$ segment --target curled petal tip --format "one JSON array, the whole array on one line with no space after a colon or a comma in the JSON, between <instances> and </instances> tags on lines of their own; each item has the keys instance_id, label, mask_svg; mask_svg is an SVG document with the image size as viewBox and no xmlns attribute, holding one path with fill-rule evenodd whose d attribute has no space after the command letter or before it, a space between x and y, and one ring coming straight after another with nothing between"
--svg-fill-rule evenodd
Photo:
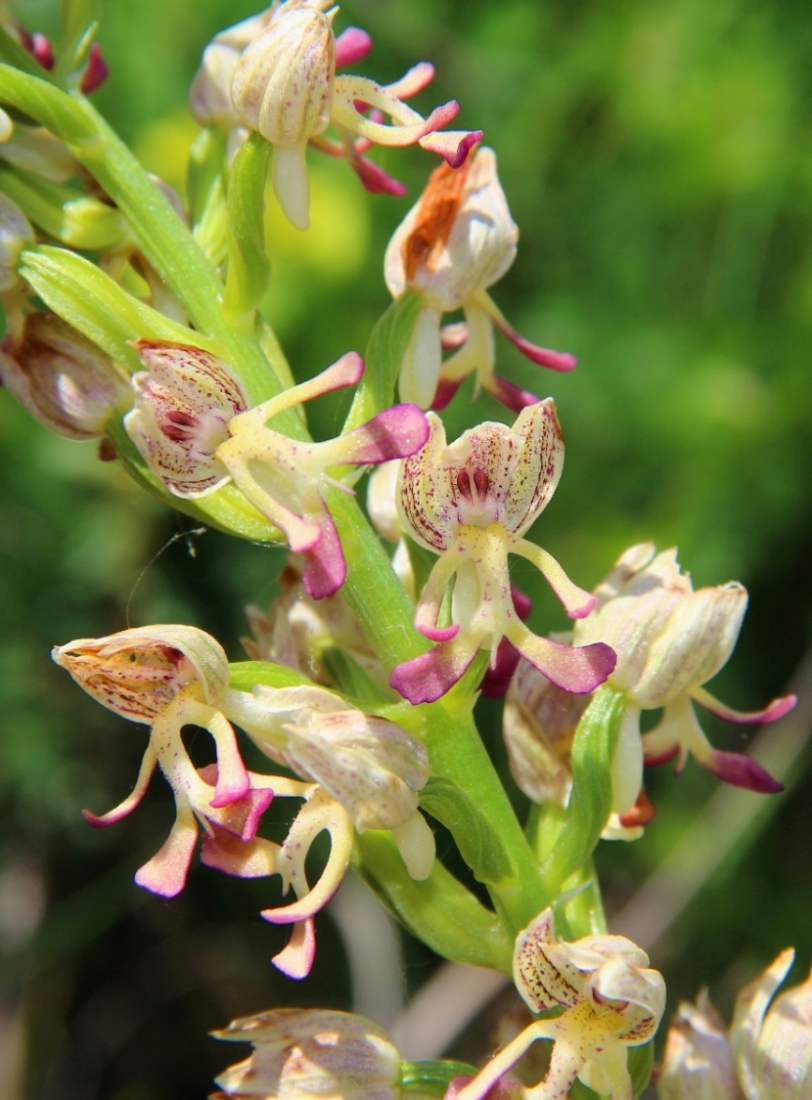
<instances>
[{"instance_id":1,"label":"curled petal tip","mask_svg":"<svg viewBox=\"0 0 812 1100\"><path fill-rule=\"evenodd\" d=\"M274 966L287 976L295 980L301 980L307 977L311 971L315 955L316 943L314 921L312 917L295 925L293 934L287 946L271 960Z\"/></svg>"},{"instance_id":2,"label":"curled petal tip","mask_svg":"<svg viewBox=\"0 0 812 1100\"><path fill-rule=\"evenodd\" d=\"M531 392L525 390L504 378L494 374L489 377L483 384L485 389L508 409L518 415L525 408L539 403L539 397Z\"/></svg>"},{"instance_id":3,"label":"curled petal tip","mask_svg":"<svg viewBox=\"0 0 812 1100\"><path fill-rule=\"evenodd\" d=\"M675 745L670 748L662 752L655 754L646 754L644 758L644 762L646 766L660 766L674 759L678 754L680 750L679 745Z\"/></svg>"},{"instance_id":4,"label":"curled petal tip","mask_svg":"<svg viewBox=\"0 0 812 1100\"><path fill-rule=\"evenodd\" d=\"M705 767L723 781L729 784L759 793L779 793L784 790L783 785L771 776L759 762L743 753L734 753L714 750L707 761L700 761Z\"/></svg>"},{"instance_id":5,"label":"curled petal tip","mask_svg":"<svg viewBox=\"0 0 812 1100\"><path fill-rule=\"evenodd\" d=\"M387 194L397 197L403 197L407 192L406 186L386 173L380 166L367 157L354 157L350 162L366 191L373 194Z\"/></svg>"},{"instance_id":6,"label":"curled petal tip","mask_svg":"<svg viewBox=\"0 0 812 1100\"><path fill-rule=\"evenodd\" d=\"M795 707L797 703L797 696L790 695L774 699L762 710L751 712L743 712L735 710L718 700L704 689L700 688L691 693L697 702L711 713L725 721L736 724L755 725L775 721L782 717Z\"/></svg>"},{"instance_id":7,"label":"curled petal tip","mask_svg":"<svg viewBox=\"0 0 812 1100\"><path fill-rule=\"evenodd\" d=\"M429 652L396 666L390 677L389 684L413 705L437 701L458 681L470 664L476 652L463 654L454 652L454 643L442 643Z\"/></svg>"},{"instance_id":8,"label":"curled petal tip","mask_svg":"<svg viewBox=\"0 0 812 1100\"><path fill-rule=\"evenodd\" d=\"M441 378L438 383L437 389L431 407L432 409L439 412L445 409L454 397L461 385L461 381L448 381Z\"/></svg>"},{"instance_id":9,"label":"curled petal tip","mask_svg":"<svg viewBox=\"0 0 812 1100\"><path fill-rule=\"evenodd\" d=\"M335 40L335 66L339 68L356 63L366 57L372 49L373 42L371 36L363 29L351 26L345 29Z\"/></svg>"},{"instance_id":10,"label":"curled petal tip","mask_svg":"<svg viewBox=\"0 0 812 1100\"><path fill-rule=\"evenodd\" d=\"M455 637L459 631L459 625L455 624L442 628L434 626L415 623L416 629L426 637L435 642L442 642L449 641Z\"/></svg>"},{"instance_id":11,"label":"curled petal tip","mask_svg":"<svg viewBox=\"0 0 812 1100\"><path fill-rule=\"evenodd\" d=\"M569 608L567 612L569 618L574 619L582 619L587 617L598 603L598 599L595 595L590 595L586 602L579 606L575 607Z\"/></svg>"}]
</instances>

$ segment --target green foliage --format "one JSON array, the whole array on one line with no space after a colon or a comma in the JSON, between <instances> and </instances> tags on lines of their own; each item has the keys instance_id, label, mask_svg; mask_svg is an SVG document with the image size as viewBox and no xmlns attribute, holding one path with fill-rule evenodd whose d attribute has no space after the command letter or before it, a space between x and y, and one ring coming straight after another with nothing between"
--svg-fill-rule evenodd
<instances>
[{"instance_id":1,"label":"green foliage","mask_svg":"<svg viewBox=\"0 0 812 1100\"><path fill-rule=\"evenodd\" d=\"M497 885L511 874L510 862L501 839L482 809L451 780L443 777L433 777L420 793L420 806L449 829L465 862L471 869L476 879L483 883Z\"/></svg>"},{"instance_id":2,"label":"green foliage","mask_svg":"<svg viewBox=\"0 0 812 1100\"><path fill-rule=\"evenodd\" d=\"M552 852L541 868L543 879L552 896L557 896L566 880L582 867L592 854L610 814L612 790L610 768L625 704L624 696L605 684L597 691L579 724L572 747L571 763L573 782L569 804Z\"/></svg>"}]
</instances>

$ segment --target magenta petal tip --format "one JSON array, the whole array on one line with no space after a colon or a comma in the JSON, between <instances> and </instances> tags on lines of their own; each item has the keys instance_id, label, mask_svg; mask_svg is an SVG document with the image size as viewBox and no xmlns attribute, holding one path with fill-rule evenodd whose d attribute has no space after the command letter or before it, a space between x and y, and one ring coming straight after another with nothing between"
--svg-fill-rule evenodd
<instances>
[{"instance_id":1,"label":"magenta petal tip","mask_svg":"<svg viewBox=\"0 0 812 1100\"><path fill-rule=\"evenodd\" d=\"M660 766L669 762L677 756L680 750L679 745L675 744L674 746L662 752L655 754L646 754L644 758L644 762L646 766Z\"/></svg>"},{"instance_id":2,"label":"magenta petal tip","mask_svg":"<svg viewBox=\"0 0 812 1100\"><path fill-rule=\"evenodd\" d=\"M783 785L771 776L762 765L752 758L742 753L734 753L714 750L709 761L703 765L725 783L759 793L775 794L784 790Z\"/></svg>"},{"instance_id":3,"label":"magenta petal tip","mask_svg":"<svg viewBox=\"0 0 812 1100\"><path fill-rule=\"evenodd\" d=\"M481 141L484 135L482 130L466 133L459 143L455 152L445 156L447 162L451 168L459 168L465 162L470 151L473 147Z\"/></svg>"},{"instance_id":4,"label":"magenta petal tip","mask_svg":"<svg viewBox=\"0 0 812 1100\"><path fill-rule=\"evenodd\" d=\"M390 685L413 705L432 702L440 698L459 680L474 658L476 651L468 655L458 655L453 653L453 646L445 651L442 644L429 652L402 663L393 670L389 680Z\"/></svg>"},{"instance_id":5,"label":"magenta petal tip","mask_svg":"<svg viewBox=\"0 0 812 1100\"><path fill-rule=\"evenodd\" d=\"M434 626L415 623L415 628L426 637L435 642L442 642L449 641L455 637L459 631L459 625L455 624L442 628Z\"/></svg>"},{"instance_id":6,"label":"magenta petal tip","mask_svg":"<svg viewBox=\"0 0 812 1100\"><path fill-rule=\"evenodd\" d=\"M372 49L373 44L371 36L363 29L352 26L345 29L335 40L335 63L337 69L356 63L366 57Z\"/></svg>"}]
</instances>

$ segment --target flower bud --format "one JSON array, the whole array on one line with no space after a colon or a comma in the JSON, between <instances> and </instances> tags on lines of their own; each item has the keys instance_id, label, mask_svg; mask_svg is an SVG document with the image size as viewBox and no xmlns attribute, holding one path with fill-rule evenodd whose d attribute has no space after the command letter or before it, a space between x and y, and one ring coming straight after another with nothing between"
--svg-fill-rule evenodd
<instances>
[{"instance_id":1,"label":"flower bud","mask_svg":"<svg viewBox=\"0 0 812 1100\"><path fill-rule=\"evenodd\" d=\"M242 52L265 30L278 8L276 3L266 11L250 17L219 33L204 51L201 64L194 78L190 92L190 104L193 116L202 127L217 123L228 128L237 125L237 115L231 97L231 83Z\"/></svg>"},{"instance_id":2,"label":"flower bud","mask_svg":"<svg viewBox=\"0 0 812 1100\"><path fill-rule=\"evenodd\" d=\"M234 72L231 95L241 122L273 144L289 147L301 145L312 136L323 132L328 127L335 67L335 42L330 17L313 3L284 4L277 12L267 28L242 54Z\"/></svg>"},{"instance_id":3,"label":"flower bud","mask_svg":"<svg viewBox=\"0 0 812 1100\"><path fill-rule=\"evenodd\" d=\"M0 355L0 380L32 415L48 428L65 437L80 440L104 436L108 420L122 407L126 408L131 396L130 386L108 355L71 326L53 314L31 313L26 317L21 338L13 353Z\"/></svg>"},{"instance_id":4,"label":"flower bud","mask_svg":"<svg viewBox=\"0 0 812 1100\"><path fill-rule=\"evenodd\" d=\"M210 353L192 346L141 340L135 345L147 370L134 375L132 381L136 392L134 409L124 418L125 428L152 471L177 496L193 499L213 492L229 479L228 471L215 455L216 448L228 437L228 425L235 415L246 410L249 405L240 384L223 362Z\"/></svg>"},{"instance_id":5,"label":"flower bud","mask_svg":"<svg viewBox=\"0 0 812 1100\"><path fill-rule=\"evenodd\" d=\"M726 1029L704 991L700 996L696 1005L683 1002L668 1032L664 1061L657 1085L660 1100L741 1100L742 1095L737 1083Z\"/></svg>"},{"instance_id":6,"label":"flower bud","mask_svg":"<svg viewBox=\"0 0 812 1100\"><path fill-rule=\"evenodd\" d=\"M536 803L554 802L564 807L568 804L572 781L569 759L574 734L581 717L589 703L589 696L574 695L559 688L525 659L521 659L509 687L504 710L503 729L511 773L522 791Z\"/></svg>"},{"instance_id":7,"label":"flower bud","mask_svg":"<svg viewBox=\"0 0 812 1100\"><path fill-rule=\"evenodd\" d=\"M0 291L6 291L12 288L18 280L18 268L22 251L27 244L35 240L34 230L24 213L14 201L0 191Z\"/></svg>"},{"instance_id":8,"label":"flower bud","mask_svg":"<svg viewBox=\"0 0 812 1100\"><path fill-rule=\"evenodd\" d=\"M50 182L59 183L67 182L77 171L77 162L66 145L46 129L17 126L10 140L5 141L0 149L0 157L16 167Z\"/></svg>"},{"instance_id":9,"label":"flower bud","mask_svg":"<svg viewBox=\"0 0 812 1100\"><path fill-rule=\"evenodd\" d=\"M286 215L296 228L303 230L309 226L309 190L305 153L308 140L322 133L329 124L335 74L335 43L330 16L325 15L318 3L287 1L275 14L265 31L244 51L235 69L231 87L231 98L240 122L273 144L272 176L275 192Z\"/></svg>"},{"instance_id":10,"label":"flower bud","mask_svg":"<svg viewBox=\"0 0 812 1100\"><path fill-rule=\"evenodd\" d=\"M681 694L713 677L727 661L736 642L748 601L745 589L737 582L693 591L690 575L681 573L674 548L654 556L654 546L649 543L630 548L619 560L614 569L596 591L600 603L585 621L576 625L575 632L577 642L599 638L614 648L619 659L610 681L625 692L638 708L647 709L662 707Z\"/></svg>"},{"instance_id":11,"label":"flower bud","mask_svg":"<svg viewBox=\"0 0 812 1100\"><path fill-rule=\"evenodd\" d=\"M224 651L214 638L195 627L179 625L156 625L130 629L98 639L79 639L53 649L52 656L88 694L110 710L129 720L150 724L180 692L193 683L199 684L203 702L214 706L227 690L229 674L228 662Z\"/></svg>"},{"instance_id":12,"label":"flower bud","mask_svg":"<svg viewBox=\"0 0 812 1100\"><path fill-rule=\"evenodd\" d=\"M801 984L782 994L770 1004L774 994L787 975L794 961L794 950L787 949L756 979L742 990L737 999L731 1031L731 1042L739 1078L748 1100L810 1100L812 1096L812 974Z\"/></svg>"},{"instance_id":13,"label":"flower bud","mask_svg":"<svg viewBox=\"0 0 812 1100\"><path fill-rule=\"evenodd\" d=\"M213 1033L217 1039L253 1043L254 1051L248 1059L226 1070L215 1082L224 1092L215 1095L223 1099L246 1100L324 1100L327 1096L344 1100L398 1100L401 1056L385 1031L369 1020L349 1013L317 1009L282 1008L236 1020L223 1030Z\"/></svg>"},{"instance_id":14,"label":"flower bud","mask_svg":"<svg viewBox=\"0 0 812 1100\"><path fill-rule=\"evenodd\" d=\"M261 747L303 776L318 781L332 797L343 805L359 832L369 829L395 829L407 823L417 811L418 793L429 779L428 756L424 745L394 723L365 714L345 703L335 694L324 689L304 687L278 690L257 686L254 691L260 725L232 712L235 720L257 739Z\"/></svg>"}]
</instances>

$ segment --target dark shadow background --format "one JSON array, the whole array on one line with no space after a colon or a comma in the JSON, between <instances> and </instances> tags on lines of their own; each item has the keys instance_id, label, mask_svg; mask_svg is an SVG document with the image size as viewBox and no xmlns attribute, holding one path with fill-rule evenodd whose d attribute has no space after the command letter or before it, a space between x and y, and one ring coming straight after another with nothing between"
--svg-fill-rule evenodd
<instances>
[{"instance_id":1,"label":"dark shadow background","mask_svg":"<svg viewBox=\"0 0 812 1100\"><path fill-rule=\"evenodd\" d=\"M521 385L556 398L568 443L566 476L534 534L588 588L628 544L650 538L679 550L697 585L741 579L752 601L737 653L713 687L731 705L754 708L782 690L810 641L812 516L809 358L812 336L812 15L798 0L349 0L336 26L357 22L374 34L375 50L359 69L385 82L424 57L437 63L438 77L417 107L459 98L461 126L485 128L521 235L519 258L493 294L513 322L534 341L579 355L574 376L543 375L501 340L499 369ZM94 832L79 817L83 805L101 811L119 800L133 783L145 735L86 699L47 658L53 643L113 632L131 622L185 621L212 631L238 660L243 604L269 602L283 554L210 533L166 542L194 525L149 500L113 466L97 462L94 447L51 437L0 393L0 1019L2 1065L23 1067L8 1100L190 1100L206 1095L213 1076L238 1053L205 1037L232 1017L280 1004L348 1005L352 986L336 930L324 915L314 976L303 986L277 975L268 962L285 935L257 918L275 888L230 880L197 866L183 895L171 903L145 895L132 884L133 871L162 842L173 814L168 790L156 779L141 811L114 828ZM269 229L276 276L268 311L298 375L309 377L350 348L363 349L372 326L389 301L380 270L386 242L435 165L429 154L411 150L378 153L380 162L411 185L407 200L366 196L345 166L312 156L314 228L302 238L272 214ZM790 942L800 951L796 980L812 953L809 781L784 800L743 863L703 891L662 950L671 1006L706 983L726 1015L738 986ZM149 167L180 188L192 126L183 101L202 49L216 31L255 10L244 0L107 0L100 40L112 72L96 101ZM600 849L609 900L621 902L671 846L717 784L692 763L679 780L661 769L650 784L660 815L638 844ZM544 632L565 625L555 601L519 566L515 579L534 595L533 627ZM450 434L483 418L507 419L486 396L471 407L469 382L450 409ZM53 2L14 4L25 24L48 31L56 26ZM431 958L413 945L405 978L415 987L431 969ZM716 722L706 727L719 747L742 748L741 733ZM339 408L320 405L315 430L325 436L340 426ZM497 708L484 706L485 735L500 760Z\"/></svg>"}]
</instances>

